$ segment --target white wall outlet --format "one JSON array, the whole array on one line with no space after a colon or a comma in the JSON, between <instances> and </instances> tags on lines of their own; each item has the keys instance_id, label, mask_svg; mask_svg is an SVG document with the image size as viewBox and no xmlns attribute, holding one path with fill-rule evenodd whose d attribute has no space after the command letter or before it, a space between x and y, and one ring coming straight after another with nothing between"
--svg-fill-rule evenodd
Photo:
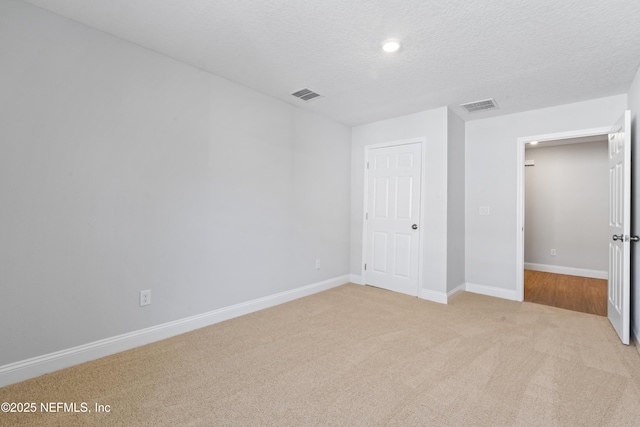
<instances>
[{"instance_id":1,"label":"white wall outlet","mask_svg":"<svg viewBox=\"0 0 640 427\"><path fill-rule=\"evenodd\" d=\"M150 305L151 303L151 290L142 290L144 291L140 291L140 295L139 304L142 308L142 306Z\"/></svg>"},{"instance_id":2,"label":"white wall outlet","mask_svg":"<svg viewBox=\"0 0 640 427\"><path fill-rule=\"evenodd\" d=\"M550 251L550 255L552 256L556 256L556 249L551 249Z\"/></svg>"},{"instance_id":3,"label":"white wall outlet","mask_svg":"<svg viewBox=\"0 0 640 427\"><path fill-rule=\"evenodd\" d=\"M488 206L480 206L479 209L479 215L481 215L485 216L490 214L490 207Z\"/></svg>"},{"instance_id":4,"label":"white wall outlet","mask_svg":"<svg viewBox=\"0 0 640 427\"><path fill-rule=\"evenodd\" d=\"M320 259L316 259L315 264L315 268L319 270L320 268Z\"/></svg>"}]
</instances>

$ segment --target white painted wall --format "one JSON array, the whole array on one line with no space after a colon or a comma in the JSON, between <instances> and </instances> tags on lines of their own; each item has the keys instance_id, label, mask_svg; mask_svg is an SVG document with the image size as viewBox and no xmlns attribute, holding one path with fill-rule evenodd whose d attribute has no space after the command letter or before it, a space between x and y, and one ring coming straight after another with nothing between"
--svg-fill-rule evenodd
<instances>
[{"instance_id":1,"label":"white painted wall","mask_svg":"<svg viewBox=\"0 0 640 427\"><path fill-rule=\"evenodd\" d=\"M364 211L364 161L365 147L369 145L422 137L426 137L426 161L423 165L423 171L426 175L426 184L422 190L422 197L426 199L424 216L425 220L420 228L424 245L423 256L424 268L422 278L422 289L442 295L446 295L447 283L447 141L448 132L447 125L448 109L444 107L436 109L355 127L352 129L351 178L352 193L351 204L351 265L350 270L353 275L360 275L362 268L362 238Z\"/></svg>"},{"instance_id":2,"label":"white painted wall","mask_svg":"<svg viewBox=\"0 0 640 427\"><path fill-rule=\"evenodd\" d=\"M449 110L447 123L448 127L447 182L447 232L448 236L447 245L447 293L465 284L465 122L451 110Z\"/></svg>"},{"instance_id":3,"label":"white painted wall","mask_svg":"<svg viewBox=\"0 0 640 427\"><path fill-rule=\"evenodd\" d=\"M517 194L516 181L517 139L521 137L564 132L582 129L612 126L627 107L627 96L623 94L588 101L491 118L466 122L466 165L465 172L466 228L465 232L466 272L466 283L479 286L486 290L493 290L495 294L516 299L516 224ZM479 206L490 206L490 216L479 216Z\"/></svg>"},{"instance_id":4,"label":"white painted wall","mask_svg":"<svg viewBox=\"0 0 640 427\"><path fill-rule=\"evenodd\" d=\"M632 121L632 218L631 231L632 235L640 235L640 175L639 171L640 157L640 68L636 74L628 93L628 107L631 111ZM637 338L640 330L640 243L632 243L631 262L632 267L631 288L631 294L632 298L631 305L632 334Z\"/></svg>"},{"instance_id":5,"label":"white painted wall","mask_svg":"<svg viewBox=\"0 0 640 427\"><path fill-rule=\"evenodd\" d=\"M606 135L602 142L595 142L526 149L525 159L534 161L536 165L525 168L525 262L534 264L572 269L571 273L577 275L581 271L577 269L601 271L605 278L608 270L608 243L610 239L608 225L609 178L608 173L608 153ZM555 257L550 254L551 248L556 249Z\"/></svg>"},{"instance_id":6,"label":"white painted wall","mask_svg":"<svg viewBox=\"0 0 640 427\"><path fill-rule=\"evenodd\" d=\"M0 229L0 326L0 365L118 335L347 274L349 269L350 130L345 126L252 91L153 52L18 1L0 1L0 56L2 60L0 87ZM138 292L143 289L152 289L152 305L138 308ZM315 258L321 259L322 269L315 270Z\"/></svg>"}]
</instances>

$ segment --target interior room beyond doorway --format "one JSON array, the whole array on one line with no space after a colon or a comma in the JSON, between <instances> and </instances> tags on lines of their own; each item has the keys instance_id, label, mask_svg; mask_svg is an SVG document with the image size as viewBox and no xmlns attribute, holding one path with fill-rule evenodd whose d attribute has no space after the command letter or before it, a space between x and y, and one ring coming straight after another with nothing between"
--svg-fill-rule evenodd
<instances>
[{"instance_id":1,"label":"interior room beyond doorway","mask_svg":"<svg viewBox=\"0 0 640 427\"><path fill-rule=\"evenodd\" d=\"M545 305L607 317L607 280L576 276L558 274L531 270L524 270L525 288L525 301Z\"/></svg>"},{"instance_id":2,"label":"interior room beyond doorway","mask_svg":"<svg viewBox=\"0 0 640 427\"><path fill-rule=\"evenodd\" d=\"M524 300L571 310L607 316L608 236L608 196L607 134L585 137L542 142L538 144L526 144L525 167Z\"/></svg>"}]
</instances>

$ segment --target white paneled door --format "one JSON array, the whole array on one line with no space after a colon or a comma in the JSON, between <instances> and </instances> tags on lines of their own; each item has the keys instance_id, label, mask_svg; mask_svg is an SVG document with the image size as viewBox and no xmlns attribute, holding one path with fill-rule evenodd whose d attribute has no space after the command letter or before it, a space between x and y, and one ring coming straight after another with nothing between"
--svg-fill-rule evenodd
<instances>
[{"instance_id":1,"label":"white paneled door","mask_svg":"<svg viewBox=\"0 0 640 427\"><path fill-rule=\"evenodd\" d=\"M422 162L422 146L420 142L400 145L369 149L367 159L367 199L365 217L365 259L364 282L370 285L416 296L418 296L420 205Z\"/></svg>"},{"instance_id":2,"label":"white paneled door","mask_svg":"<svg viewBox=\"0 0 640 427\"><path fill-rule=\"evenodd\" d=\"M609 229L610 233L609 250L608 307L608 318L624 344L629 344L630 312L630 191L630 112L626 111L624 115L614 127L609 135Z\"/></svg>"}]
</instances>

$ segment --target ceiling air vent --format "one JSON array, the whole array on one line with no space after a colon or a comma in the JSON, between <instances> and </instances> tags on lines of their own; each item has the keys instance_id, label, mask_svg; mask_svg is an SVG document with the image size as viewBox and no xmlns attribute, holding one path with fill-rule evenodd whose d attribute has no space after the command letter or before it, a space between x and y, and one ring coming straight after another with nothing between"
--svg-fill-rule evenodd
<instances>
[{"instance_id":1,"label":"ceiling air vent","mask_svg":"<svg viewBox=\"0 0 640 427\"><path fill-rule=\"evenodd\" d=\"M482 100L468 103L464 104L461 104L461 107L465 109L467 112L472 113L482 111L490 110L499 108L494 99L490 98L491 99Z\"/></svg>"},{"instance_id":2,"label":"ceiling air vent","mask_svg":"<svg viewBox=\"0 0 640 427\"><path fill-rule=\"evenodd\" d=\"M309 89L304 88L293 93L292 94L293 96L307 102L311 100L323 96Z\"/></svg>"}]
</instances>

